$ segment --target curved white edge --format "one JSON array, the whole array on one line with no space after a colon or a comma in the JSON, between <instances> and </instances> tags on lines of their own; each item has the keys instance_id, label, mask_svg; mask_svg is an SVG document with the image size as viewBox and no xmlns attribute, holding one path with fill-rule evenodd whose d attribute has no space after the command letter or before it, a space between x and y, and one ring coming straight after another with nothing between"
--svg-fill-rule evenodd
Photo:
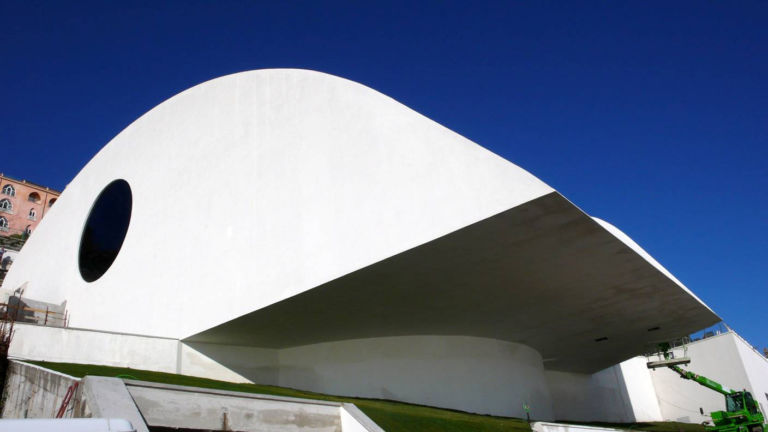
<instances>
[{"instance_id":1,"label":"curved white edge","mask_svg":"<svg viewBox=\"0 0 768 432\"><path fill-rule=\"evenodd\" d=\"M712 312L715 313L709 306L700 299L670 272L665 268L648 253L644 249L625 233L613 225L601 219L594 217L591 218L607 231L625 244L649 263L684 290L691 296Z\"/></svg>"},{"instance_id":2,"label":"curved white edge","mask_svg":"<svg viewBox=\"0 0 768 432\"><path fill-rule=\"evenodd\" d=\"M73 179L22 250L3 286L9 290L28 282L27 297L58 304L66 299L72 326L120 332L182 338L302 292L554 191L551 187L524 170L386 96L360 84L318 72L288 69L248 71L208 81L170 98L136 120L109 143ZM133 192L133 215L121 252L105 275L93 283L83 282L77 264L81 233L93 202L104 187L115 179L126 179Z\"/></svg>"}]
</instances>

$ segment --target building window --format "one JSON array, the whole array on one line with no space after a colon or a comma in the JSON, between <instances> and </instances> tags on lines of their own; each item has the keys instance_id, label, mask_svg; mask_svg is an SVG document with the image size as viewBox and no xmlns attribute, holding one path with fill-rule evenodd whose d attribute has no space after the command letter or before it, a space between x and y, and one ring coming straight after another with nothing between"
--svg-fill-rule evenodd
<instances>
[{"instance_id":1,"label":"building window","mask_svg":"<svg viewBox=\"0 0 768 432\"><path fill-rule=\"evenodd\" d=\"M24 231L24 234L28 236L32 233L31 226L29 225L27 225Z\"/></svg>"},{"instance_id":2,"label":"building window","mask_svg":"<svg viewBox=\"0 0 768 432\"><path fill-rule=\"evenodd\" d=\"M126 236L130 224L132 208L132 194L129 184L124 180L120 179L112 182L103 189L94 202L87 219L82 233L79 254L79 268L82 278L87 282L95 281L105 274L118 256Z\"/></svg>"},{"instance_id":3,"label":"building window","mask_svg":"<svg viewBox=\"0 0 768 432\"><path fill-rule=\"evenodd\" d=\"M7 199L4 199L0 200L0 211L2 211L8 213L12 213L12 209L13 207L11 202Z\"/></svg>"},{"instance_id":4,"label":"building window","mask_svg":"<svg viewBox=\"0 0 768 432\"><path fill-rule=\"evenodd\" d=\"M41 198L39 194L35 192L31 192L28 197L28 201L36 203L39 203L41 199Z\"/></svg>"},{"instance_id":5,"label":"building window","mask_svg":"<svg viewBox=\"0 0 768 432\"><path fill-rule=\"evenodd\" d=\"M29 212L28 219L32 220L36 220L36 211L33 207Z\"/></svg>"},{"instance_id":6,"label":"building window","mask_svg":"<svg viewBox=\"0 0 768 432\"><path fill-rule=\"evenodd\" d=\"M11 196L15 196L15 190L13 186L9 184L7 184L3 187L2 192L3 194Z\"/></svg>"},{"instance_id":7,"label":"building window","mask_svg":"<svg viewBox=\"0 0 768 432\"><path fill-rule=\"evenodd\" d=\"M48 204L50 208L56 201L56 198L51 198L53 199L49 200L49 204Z\"/></svg>"},{"instance_id":8,"label":"building window","mask_svg":"<svg viewBox=\"0 0 768 432\"><path fill-rule=\"evenodd\" d=\"M0 231L7 232L9 231L9 228L7 219L3 217L0 217Z\"/></svg>"}]
</instances>

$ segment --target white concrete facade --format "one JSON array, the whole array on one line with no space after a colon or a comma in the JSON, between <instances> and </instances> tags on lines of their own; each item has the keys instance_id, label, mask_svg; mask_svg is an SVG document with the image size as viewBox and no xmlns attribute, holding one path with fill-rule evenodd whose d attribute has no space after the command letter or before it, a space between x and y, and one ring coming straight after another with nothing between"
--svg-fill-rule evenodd
<instances>
[{"instance_id":1,"label":"white concrete facade","mask_svg":"<svg viewBox=\"0 0 768 432\"><path fill-rule=\"evenodd\" d=\"M279 350L280 386L296 387L342 395L349 394L365 397L395 400L481 413L504 415L518 414L523 404L528 403L535 418L553 419L550 396L540 355L534 350L524 345L489 339L449 336L407 336L334 342Z\"/></svg>"},{"instance_id":2,"label":"white concrete facade","mask_svg":"<svg viewBox=\"0 0 768 432\"><path fill-rule=\"evenodd\" d=\"M644 357L636 357L591 375L552 371L545 372L552 396L555 419L560 420L589 422L596 421L623 423L658 421L662 418L650 374L646 366Z\"/></svg>"},{"instance_id":3,"label":"white concrete facade","mask_svg":"<svg viewBox=\"0 0 768 432\"><path fill-rule=\"evenodd\" d=\"M509 415L527 402L536 418L553 419L551 400L540 355L534 350L524 345L489 339L464 337L411 336L335 342L280 350L197 343L188 344L174 339L112 333L70 328L66 329L17 323L17 334L9 355L16 358L137 368L170 373L176 373L234 382L254 382L335 394L396 400L475 412Z\"/></svg>"},{"instance_id":4,"label":"white concrete facade","mask_svg":"<svg viewBox=\"0 0 768 432\"><path fill-rule=\"evenodd\" d=\"M10 290L25 284L28 298L59 304L66 301L72 328L61 334L24 327L29 337L18 339L11 351L37 359L121 365L238 381L245 380L355 396L380 397L498 415L523 416L522 402L529 404L539 420L563 415L588 419L651 418L659 413L644 402L651 379L633 366L615 366L639 386L624 389L615 370L599 371L641 353L652 340L682 336L720 321L716 314L619 229L589 216L535 176L380 93L356 83L317 72L294 70L266 70L240 73L201 84L166 101L131 124L98 153L71 182L16 261L2 288ZM103 275L89 282L79 267L82 238L103 190L117 180L129 185L132 207L123 246ZM156 216L168 203L160 187L176 191L175 214L166 220ZM227 210L207 204L211 196L228 204ZM218 255L201 259L200 243ZM591 402L578 399L580 391L596 395Z\"/></svg>"},{"instance_id":5,"label":"white concrete facade","mask_svg":"<svg viewBox=\"0 0 768 432\"><path fill-rule=\"evenodd\" d=\"M181 339L236 317L271 304L553 191L550 187L523 170L381 94L360 85L323 74L289 70L251 72L230 76L194 87L166 101L129 126L92 159L74 179L16 261L5 282L6 289L29 281L26 296L57 304L67 299L73 326ZM126 179L132 190L134 205L130 229L117 260L103 277L89 284L78 275L77 255L83 224L98 193L114 179ZM192 212L194 217L175 216L164 223L155 216L168 203L159 186L176 192L176 211ZM201 271L201 234L209 248L220 252L213 265L215 272ZM164 306L162 311L131 307L148 298ZM206 203L206 196L230 204L227 212ZM211 295L211 289L226 284L227 296ZM243 271L243 256L260 271ZM205 181L205 173L216 167L215 181ZM162 232L162 242L156 237L152 232ZM46 268L33 267L43 261Z\"/></svg>"},{"instance_id":6,"label":"white concrete facade","mask_svg":"<svg viewBox=\"0 0 768 432\"><path fill-rule=\"evenodd\" d=\"M709 420L708 413L723 409L723 397L692 382L683 380L667 369L648 370L645 357L637 357L591 375L545 370L539 354L523 345L478 338L456 337L407 337L335 342L282 350L202 344L187 344L178 340L76 329L17 324L17 335L10 354L18 358L139 368L237 382L253 382L306 389L334 394L398 400L477 412L511 416L522 403L529 404L533 418L567 421L641 422L656 421L677 421L698 423ZM687 353L694 360L687 368L732 388L749 390L764 410L768 403L768 361L735 333L729 332L689 344ZM233 369L222 366L222 358L239 359L239 363L227 362ZM698 414L700 406L706 415Z\"/></svg>"},{"instance_id":7,"label":"white concrete facade","mask_svg":"<svg viewBox=\"0 0 768 432\"><path fill-rule=\"evenodd\" d=\"M760 406L763 413L768 413L768 360L734 332L726 332L687 345L687 354L691 359L691 363L683 368L713 380L731 389L738 390L745 389L750 391ZM709 412L723 410L725 406L724 397L691 381L682 379L671 370L659 368L651 374L661 410L663 420L698 423L710 420ZM676 356L683 356L683 349L679 348L675 350ZM702 408L704 415L699 414Z\"/></svg>"}]
</instances>

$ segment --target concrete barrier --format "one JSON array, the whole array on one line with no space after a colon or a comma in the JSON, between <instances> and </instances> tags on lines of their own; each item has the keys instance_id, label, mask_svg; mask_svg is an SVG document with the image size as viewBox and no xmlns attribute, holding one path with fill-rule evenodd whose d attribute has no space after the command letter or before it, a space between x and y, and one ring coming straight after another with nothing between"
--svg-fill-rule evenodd
<instances>
[{"instance_id":1,"label":"concrete barrier","mask_svg":"<svg viewBox=\"0 0 768 432\"><path fill-rule=\"evenodd\" d=\"M207 430L267 431L280 432L284 431L319 432L347 432L342 428L341 413L342 407L340 403L198 388L126 380L127 388L147 423L151 427L162 427ZM368 429L353 428L354 422L349 422L351 432L366 431Z\"/></svg>"},{"instance_id":2,"label":"concrete barrier","mask_svg":"<svg viewBox=\"0 0 768 432\"><path fill-rule=\"evenodd\" d=\"M6 401L2 414L2 418L54 418L59 410L68 390L78 384L64 414L65 418L116 418L129 420L137 432L146 432L152 427L181 428L203 430L222 430L290 432L384 432L377 425L353 404L227 391L104 377L88 376L80 379L21 361L11 360L4 396Z\"/></svg>"},{"instance_id":3,"label":"concrete barrier","mask_svg":"<svg viewBox=\"0 0 768 432\"><path fill-rule=\"evenodd\" d=\"M625 430L620 429L601 427L559 423L539 422L533 422L531 425L533 432L622 432Z\"/></svg>"},{"instance_id":4,"label":"concrete barrier","mask_svg":"<svg viewBox=\"0 0 768 432\"><path fill-rule=\"evenodd\" d=\"M5 388L3 394L4 403L2 413L2 418L54 418L62 404L68 389L81 380L71 376L46 369L32 364L11 360L9 364ZM79 388L63 416L69 418L74 417L75 403L78 398Z\"/></svg>"}]
</instances>

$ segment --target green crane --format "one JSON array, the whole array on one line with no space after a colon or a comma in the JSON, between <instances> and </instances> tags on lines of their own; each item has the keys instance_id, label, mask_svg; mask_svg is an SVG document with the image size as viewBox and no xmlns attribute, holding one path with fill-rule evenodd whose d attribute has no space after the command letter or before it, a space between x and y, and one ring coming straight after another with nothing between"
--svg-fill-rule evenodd
<instances>
[{"instance_id":1,"label":"green crane","mask_svg":"<svg viewBox=\"0 0 768 432\"><path fill-rule=\"evenodd\" d=\"M708 431L717 432L764 432L768 429L763 414L749 391L744 390L738 391L732 390L708 378L683 369L678 365L690 363L690 357L674 358L670 352L670 344L661 344L659 347L664 356L664 360L649 362L647 367L654 370L658 367L666 367L677 373L683 379L690 380L725 396L725 411L715 411L710 414L713 422L713 426L707 427Z\"/></svg>"}]
</instances>

